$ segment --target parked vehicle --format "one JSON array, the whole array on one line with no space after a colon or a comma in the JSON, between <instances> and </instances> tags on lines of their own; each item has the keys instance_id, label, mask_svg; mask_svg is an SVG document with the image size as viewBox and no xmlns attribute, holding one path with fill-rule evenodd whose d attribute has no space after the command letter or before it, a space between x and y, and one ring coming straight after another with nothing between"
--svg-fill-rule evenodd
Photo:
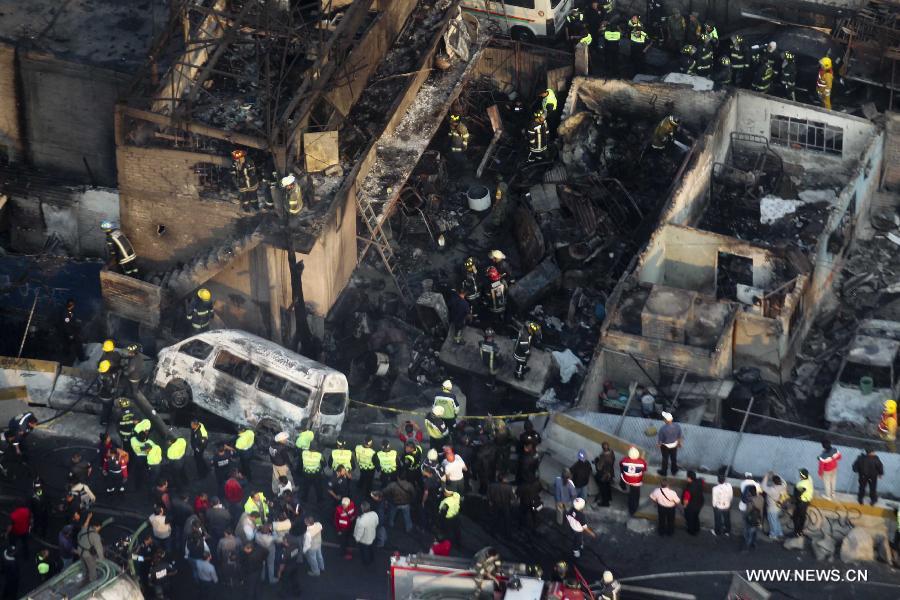
<instances>
[{"instance_id":1,"label":"parked vehicle","mask_svg":"<svg viewBox=\"0 0 900 600\"><path fill-rule=\"evenodd\" d=\"M475 16L485 23L499 27L501 33L507 34L514 39L524 41L531 41L539 37L555 37L564 30L567 16L575 4L573 0L462 0L461 5L462 9Z\"/></svg>"},{"instance_id":2,"label":"parked vehicle","mask_svg":"<svg viewBox=\"0 0 900 600\"><path fill-rule=\"evenodd\" d=\"M321 440L330 441L337 437L344 420L348 402L348 383L344 374L257 336L238 330L213 330L186 339L160 351L152 382L162 390L165 401L173 408L180 409L196 406L237 424L253 426L259 435L266 436L282 431L295 432L311 426Z\"/></svg>"}]
</instances>

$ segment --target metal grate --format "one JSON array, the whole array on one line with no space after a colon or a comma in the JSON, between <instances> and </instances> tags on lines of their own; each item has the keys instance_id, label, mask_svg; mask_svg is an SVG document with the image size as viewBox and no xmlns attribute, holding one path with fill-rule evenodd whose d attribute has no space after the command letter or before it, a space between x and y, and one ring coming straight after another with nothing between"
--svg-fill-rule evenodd
<instances>
[{"instance_id":1,"label":"metal grate","mask_svg":"<svg viewBox=\"0 0 900 600\"><path fill-rule=\"evenodd\" d=\"M825 123L793 118L781 115L772 115L770 123L770 142L785 146L797 148L798 147L831 154L842 155L843 143L843 128L831 126Z\"/></svg>"}]
</instances>

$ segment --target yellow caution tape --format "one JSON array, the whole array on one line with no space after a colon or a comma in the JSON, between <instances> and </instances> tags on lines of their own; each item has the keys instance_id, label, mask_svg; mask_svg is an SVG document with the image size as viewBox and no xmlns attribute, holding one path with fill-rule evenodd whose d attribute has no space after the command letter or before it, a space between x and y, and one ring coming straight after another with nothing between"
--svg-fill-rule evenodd
<instances>
[{"instance_id":1,"label":"yellow caution tape","mask_svg":"<svg viewBox=\"0 0 900 600\"><path fill-rule=\"evenodd\" d=\"M541 411L543 412L522 413L506 415L499 415L469 416L470 415L461 416L461 419L482 419L486 420L507 419L513 419L537 416L546 416L551 414L547 411ZM406 414L420 414L422 413L411 410L391 408L367 403L351 399L350 402L358 405L395 413Z\"/></svg>"}]
</instances>

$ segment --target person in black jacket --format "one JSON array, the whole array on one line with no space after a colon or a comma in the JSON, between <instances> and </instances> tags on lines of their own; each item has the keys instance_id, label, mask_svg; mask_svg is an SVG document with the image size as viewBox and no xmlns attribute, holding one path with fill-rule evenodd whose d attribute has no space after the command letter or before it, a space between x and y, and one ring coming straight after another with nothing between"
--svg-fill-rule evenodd
<instances>
[{"instance_id":1,"label":"person in black jacket","mask_svg":"<svg viewBox=\"0 0 900 600\"><path fill-rule=\"evenodd\" d=\"M858 476L858 482L859 486L857 495L859 504L863 504L867 484L869 488L870 498L872 506L876 503L878 498L877 491L877 480L883 476L884 472L883 464L871 447L865 447L865 453L858 456L852 465L852 469Z\"/></svg>"},{"instance_id":2,"label":"person in black jacket","mask_svg":"<svg viewBox=\"0 0 900 600\"><path fill-rule=\"evenodd\" d=\"M703 481L698 479L695 471L688 471L687 474L688 483L682 496L682 500L687 532L691 535L698 535L700 528L699 513L703 506L704 502Z\"/></svg>"},{"instance_id":3,"label":"person in black jacket","mask_svg":"<svg viewBox=\"0 0 900 600\"><path fill-rule=\"evenodd\" d=\"M587 459L586 452L582 449L578 451L577 459L570 468L572 476L572 480L576 488L577 497L583 498L587 499L587 487L593 472L591 464Z\"/></svg>"}]
</instances>

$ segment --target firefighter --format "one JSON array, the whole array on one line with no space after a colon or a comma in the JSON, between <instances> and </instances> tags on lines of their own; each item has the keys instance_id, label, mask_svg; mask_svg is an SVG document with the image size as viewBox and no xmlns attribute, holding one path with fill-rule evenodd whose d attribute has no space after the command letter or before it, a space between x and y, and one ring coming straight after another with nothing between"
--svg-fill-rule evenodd
<instances>
[{"instance_id":1,"label":"firefighter","mask_svg":"<svg viewBox=\"0 0 900 600\"><path fill-rule=\"evenodd\" d=\"M247 158L246 151L242 149L236 149L231 152L232 160L232 176L240 198L242 211L249 212L259 209L258 198L259 178L255 164L251 159Z\"/></svg>"},{"instance_id":2,"label":"firefighter","mask_svg":"<svg viewBox=\"0 0 900 600\"><path fill-rule=\"evenodd\" d=\"M832 60L826 56L819 61L820 68L818 72L816 83L816 90L819 100L826 109L831 110L831 96L833 83Z\"/></svg>"},{"instance_id":3,"label":"firefighter","mask_svg":"<svg viewBox=\"0 0 900 600\"><path fill-rule=\"evenodd\" d=\"M534 112L533 119L526 132L528 137L529 151L527 162L533 162L544 158L548 145L549 127L543 114L543 111L538 110Z\"/></svg>"},{"instance_id":4,"label":"firefighter","mask_svg":"<svg viewBox=\"0 0 900 600\"><path fill-rule=\"evenodd\" d=\"M209 441L208 434L204 424L195 416L190 422L191 434L190 440L191 448L195 463L197 478L202 479L208 475L209 468L204 457L204 453Z\"/></svg>"},{"instance_id":5,"label":"firefighter","mask_svg":"<svg viewBox=\"0 0 900 600\"><path fill-rule=\"evenodd\" d=\"M780 86L785 98L796 101L795 92L797 67L796 66L794 54L789 51L784 51L783 56L780 73Z\"/></svg>"},{"instance_id":6,"label":"firefighter","mask_svg":"<svg viewBox=\"0 0 900 600\"><path fill-rule=\"evenodd\" d=\"M113 401L117 386L117 378L115 372L111 371L110 360L101 360L97 368L98 374L98 384L99 386L97 396L101 403L102 409L100 420L100 426L106 426L112 413Z\"/></svg>"},{"instance_id":7,"label":"firefighter","mask_svg":"<svg viewBox=\"0 0 900 600\"><path fill-rule=\"evenodd\" d=\"M507 305L507 288L505 283L502 279L499 272L496 267L492 266L487 269L487 273L489 282L487 303L488 309L497 323L502 322L504 317Z\"/></svg>"},{"instance_id":8,"label":"firefighter","mask_svg":"<svg viewBox=\"0 0 900 600\"><path fill-rule=\"evenodd\" d=\"M286 203L286 209L289 215L296 215L300 213L304 205L302 190L296 181L296 177L292 174L288 174L280 180L281 194Z\"/></svg>"},{"instance_id":9,"label":"firefighter","mask_svg":"<svg viewBox=\"0 0 900 600\"><path fill-rule=\"evenodd\" d=\"M764 62L768 63L773 70L777 62L778 55L777 48L777 43L771 40L767 45L765 50L761 58Z\"/></svg>"},{"instance_id":10,"label":"firefighter","mask_svg":"<svg viewBox=\"0 0 900 600\"><path fill-rule=\"evenodd\" d=\"M442 407L443 411L442 418L448 430L452 430L456 424L456 416L460 408L456 395L453 392L453 384L449 379L442 382L441 390L435 395L433 405L435 407Z\"/></svg>"},{"instance_id":11,"label":"firefighter","mask_svg":"<svg viewBox=\"0 0 900 600\"><path fill-rule=\"evenodd\" d=\"M731 63L734 84L738 87L744 86L744 79L748 66L748 50L741 35L733 35L731 39L730 59Z\"/></svg>"},{"instance_id":12,"label":"firefighter","mask_svg":"<svg viewBox=\"0 0 900 600\"><path fill-rule=\"evenodd\" d=\"M665 150L668 145L673 141L676 133L680 125L680 120L673 115L668 115L663 119L655 129L653 135L651 142L651 148L658 151Z\"/></svg>"},{"instance_id":13,"label":"firefighter","mask_svg":"<svg viewBox=\"0 0 900 600\"><path fill-rule=\"evenodd\" d=\"M769 93L774 75L774 70L772 64L762 56L757 66L751 88L755 91L764 94L768 94Z\"/></svg>"},{"instance_id":14,"label":"firefighter","mask_svg":"<svg viewBox=\"0 0 900 600\"><path fill-rule=\"evenodd\" d=\"M331 465L332 471L336 472L339 466L344 466L348 472L352 471L352 460L353 454L351 450L347 448L345 440L340 437L336 441L336 448L331 450Z\"/></svg>"},{"instance_id":15,"label":"firefighter","mask_svg":"<svg viewBox=\"0 0 900 600\"><path fill-rule=\"evenodd\" d=\"M683 74L696 75L698 63L697 62L698 53L696 47L687 43L681 50L680 69Z\"/></svg>"},{"instance_id":16,"label":"firefighter","mask_svg":"<svg viewBox=\"0 0 900 600\"><path fill-rule=\"evenodd\" d=\"M499 273L501 278L507 285L507 287L515 281L512 278L512 271L504 253L498 249L494 249L489 253L489 257L492 266L496 268Z\"/></svg>"},{"instance_id":17,"label":"firefighter","mask_svg":"<svg viewBox=\"0 0 900 600\"><path fill-rule=\"evenodd\" d=\"M383 439L381 445L381 449L375 454L375 461L380 474L381 486L384 487L391 481L396 480L399 462L397 451L391 447L389 440Z\"/></svg>"},{"instance_id":18,"label":"firefighter","mask_svg":"<svg viewBox=\"0 0 900 600\"><path fill-rule=\"evenodd\" d=\"M123 274L130 277L137 278L139 274L136 263L137 256L130 242L121 230L117 228L109 221L103 221L100 226L106 237L107 265L115 264Z\"/></svg>"},{"instance_id":19,"label":"firefighter","mask_svg":"<svg viewBox=\"0 0 900 600\"><path fill-rule=\"evenodd\" d=\"M238 426L238 434L235 439L234 445L234 449L239 460L240 470L248 482L252 480L251 460L254 452L253 448L255 441L255 433L252 427L245 425Z\"/></svg>"},{"instance_id":20,"label":"firefighter","mask_svg":"<svg viewBox=\"0 0 900 600\"><path fill-rule=\"evenodd\" d=\"M499 233L502 228L507 226L512 206L512 200L509 194L509 188L501 173L496 173L496 184L493 203L490 218L489 235Z\"/></svg>"},{"instance_id":21,"label":"firefighter","mask_svg":"<svg viewBox=\"0 0 900 600\"><path fill-rule=\"evenodd\" d=\"M108 339L103 342L101 347L102 353L98 363L98 367L101 362L105 361L109 362L109 370L110 374L117 377L121 371L121 363L122 357L116 349L114 340Z\"/></svg>"},{"instance_id":22,"label":"firefighter","mask_svg":"<svg viewBox=\"0 0 900 600\"><path fill-rule=\"evenodd\" d=\"M461 529L459 515L461 506L462 498L459 493L448 488L444 489L444 499L439 503L438 512L441 518L441 529L446 539L451 539L458 548L461 544Z\"/></svg>"},{"instance_id":23,"label":"firefighter","mask_svg":"<svg viewBox=\"0 0 900 600\"><path fill-rule=\"evenodd\" d=\"M481 296L481 288L478 279L478 272L474 257L468 257L464 263L464 268L465 274L462 286L465 296L465 300L472 306Z\"/></svg>"},{"instance_id":24,"label":"firefighter","mask_svg":"<svg viewBox=\"0 0 900 600\"><path fill-rule=\"evenodd\" d=\"M604 57L606 65L611 74L618 72L618 63L620 55L620 43L622 35L621 29L618 25L614 25L604 21L601 27L603 32L604 46Z\"/></svg>"},{"instance_id":25,"label":"firefighter","mask_svg":"<svg viewBox=\"0 0 900 600\"><path fill-rule=\"evenodd\" d=\"M728 55L722 55L717 62L717 64L712 74L712 80L714 81L716 89L721 89L723 86L730 85L732 78L732 68L730 59Z\"/></svg>"},{"instance_id":26,"label":"firefighter","mask_svg":"<svg viewBox=\"0 0 900 600\"><path fill-rule=\"evenodd\" d=\"M891 452L896 452L897 410L897 403L894 399L889 399L884 402L882 416L878 428L878 432L881 439L885 441L888 448Z\"/></svg>"},{"instance_id":27,"label":"firefighter","mask_svg":"<svg viewBox=\"0 0 900 600\"><path fill-rule=\"evenodd\" d=\"M132 397L136 397L140 391L141 380L143 379L143 374L144 360L141 354L141 347L137 344L132 344L127 347L127 362L124 370L128 385L129 393Z\"/></svg>"},{"instance_id":28,"label":"firefighter","mask_svg":"<svg viewBox=\"0 0 900 600\"><path fill-rule=\"evenodd\" d=\"M672 9L670 16L666 18L666 46L670 52L676 52L681 49L684 43L686 27L686 22L678 7L676 7Z\"/></svg>"},{"instance_id":29,"label":"firefighter","mask_svg":"<svg viewBox=\"0 0 900 600\"><path fill-rule=\"evenodd\" d=\"M450 126L450 130L451 152L457 156L464 156L467 150L470 136L468 129L458 114L454 113L449 116Z\"/></svg>"},{"instance_id":30,"label":"firefighter","mask_svg":"<svg viewBox=\"0 0 900 600\"><path fill-rule=\"evenodd\" d=\"M301 451L301 460L303 472L303 503L308 500L310 490L315 491L316 503L319 503L324 495L322 481L322 470L325 464L324 456L317 450L315 441L311 440L308 449Z\"/></svg>"},{"instance_id":31,"label":"firefighter","mask_svg":"<svg viewBox=\"0 0 900 600\"><path fill-rule=\"evenodd\" d=\"M540 326L535 322L531 321L527 321L522 327L519 332L514 347L514 353L513 357L516 363L515 377L520 380L524 379L525 374L529 369L527 363L529 359L534 338L540 335Z\"/></svg>"},{"instance_id":32,"label":"firefighter","mask_svg":"<svg viewBox=\"0 0 900 600\"><path fill-rule=\"evenodd\" d=\"M708 34L704 33L701 37L701 44L698 50L697 57L697 68L696 66L697 75L708 78L710 77L711 72L714 60L714 53L711 38Z\"/></svg>"},{"instance_id":33,"label":"firefighter","mask_svg":"<svg viewBox=\"0 0 900 600\"><path fill-rule=\"evenodd\" d=\"M633 69L636 74L644 69L644 60L647 44L648 36L640 24L633 28L630 33L630 56Z\"/></svg>"},{"instance_id":34,"label":"firefighter","mask_svg":"<svg viewBox=\"0 0 900 600\"><path fill-rule=\"evenodd\" d=\"M373 459L376 453L373 447L373 438L369 435L363 444L358 444L355 448L355 458L360 472L358 482L358 487L361 492L363 497L368 497L372 489L376 466Z\"/></svg>"},{"instance_id":35,"label":"firefighter","mask_svg":"<svg viewBox=\"0 0 900 600\"><path fill-rule=\"evenodd\" d=\"M439 405L434 405L430 413L425 418L425 428L429 437L430 449L441 451L449 436L449 431L443 418L444 412L444 408Z\"/></svg>"},{"instance_id":36,"label":"firefighter","mask_svg":"<svg viewBox=\"0 0 900 600\"><path fill-rule=\"evenodd\" d=\"M490 381L488 385L489 389L494 389L496 385L496 374L498 373L500 363L499 348L494 339L494 330L489 328L484 331L484 338L479 347L480 355L482 362L487 368L490 375Z\"/></svg>"},{"instance_id":37,"label":"firefighter","mask_svg":"<svg viewBox=\"0 0 900 600\"><path fill-rule=\"evenodd\" d=\"M192 328L192 334L197 334L205 332L209 330L210 323L214 314L214 309L210 291L206 288L200 288L192 301L187 314L187 320L190 324Z\"/></svg>"},{"instance_id":38,"label":"firefighter","mask_svg":"<svg viewBox=\"0 0 900 600\"><path fill-rule=\"evenodd\" d=\"M77 361L82 362L87 360L83 347L81 336L81 321L76 317L75 312L76 303L74 299L68 299L62 317L60 324L60 328L66 352L67 360L71 360L73 356Z\"/></svg>"},{"instance_id":39,"label":"firefighter","mask_svg":"<svg viewBox=\"0 0 900 600\"><path fill-rule=\"evenodd\" d=\"M116 401L116 406L118 414L117 425L117 430L120 441L124 448L130 448L130 442L133 435L137 419L130 400L125 397L121 397Z\"/></svg>"}]
</instances>

